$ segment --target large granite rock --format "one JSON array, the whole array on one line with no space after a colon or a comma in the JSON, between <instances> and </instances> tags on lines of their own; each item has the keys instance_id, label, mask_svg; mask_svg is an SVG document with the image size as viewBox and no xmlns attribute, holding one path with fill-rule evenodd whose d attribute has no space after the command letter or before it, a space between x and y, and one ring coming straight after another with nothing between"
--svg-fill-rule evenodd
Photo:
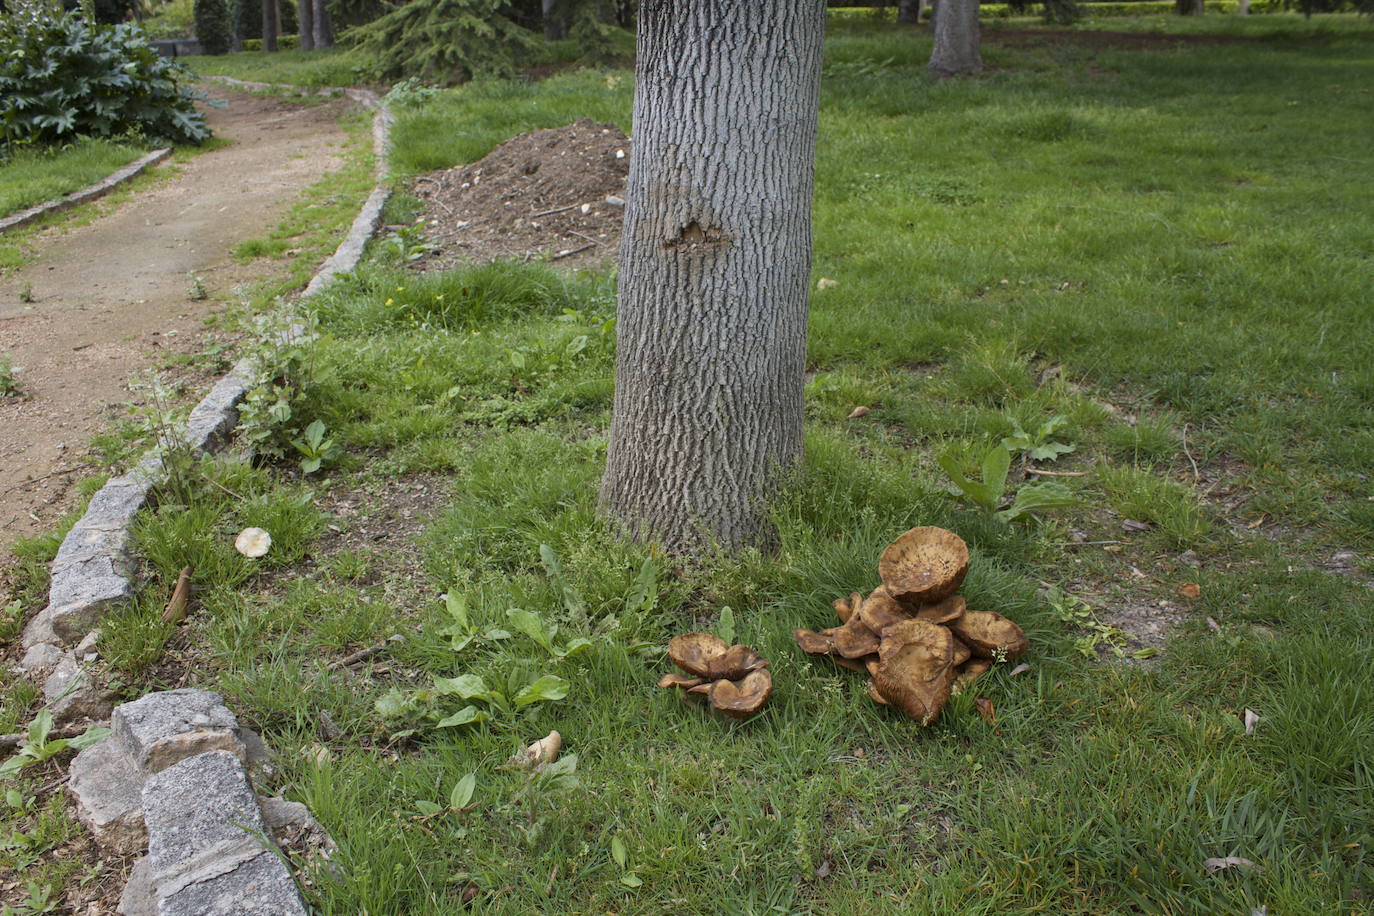
<instances>
[{"instance_id":1,"label":"large granite rock","mask_svg":"<svg viewBox=\"0 0 1374 916\"><path fill-rule=\"evenodd\" d=\"M143 777L133 760L113 739L108 738L80 751L71 763L67 788L74 801L78 820L87 827L102 846L120 854L135 854L142 850L147 838L143 815L142 798Z\"/></svg>"},{"instance_id":2,"label":"large granite rock","mask_svg":"<svg viewBox=\"0 0 1374 916\"><path fill-rule=\"evenodd\" d=\"M247 752L238 735L237 719L216 693L190 688L152 693L134 702L117 706L111 716L111 726L115 737L134 760L145 775L151 775L189 757L214 750L225 750L242 762Z\"/></svg>"}]
</instances>

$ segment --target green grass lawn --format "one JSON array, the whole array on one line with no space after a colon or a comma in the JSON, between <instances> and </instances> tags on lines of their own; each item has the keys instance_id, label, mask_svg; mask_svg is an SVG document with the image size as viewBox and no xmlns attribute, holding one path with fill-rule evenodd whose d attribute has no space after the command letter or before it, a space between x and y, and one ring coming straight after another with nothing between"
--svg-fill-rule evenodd
<instances>
[{"instance_id":1,"label":"green grass lawn","mask_svg":"<svg viewBox=\"0 0 1374 916\"><path fill-rule=\"evenodd\" d=\"M150 150L149 145L98 139L83 139L58 148L22 150L0 160L0 218L84 188L101 180Z\"/></svg>"},{"instance_id":2,"label":"green grass lawn","mask_svg":"<svg viewBox=\"0 0 1374 916\"><path fill-rule=\"evenodd\" d=\"M182 479L217 481L146 516L136 535L151 576L145 601L105 622L100 650L134 695L190 669L189 683L217 690L277 751L275 788L309 805L341 846L334 876L317 872L305 893L319 913L1253 913L1365 913L1374 898L1374 712L1367 558L1351 578L1317 568L1334 552L1374 544L1374 309L1367 300L1374 242L1368 103L1371 26L1351 21L1325 35L1271 28L1262 40L1129 51L1070 43L986 43L988 74L936 85L924 76L928 37L862 21L833 26L827 49L816 192L815 274L838 282L812 297L806 462L773 508L782 550L681 567L650 549L620 541L594 511L612 392L614 277L508 264L419 277L380 257L316 303L320 340L282 358L301 387L273 466L207 462ZM926 730L870 703L861 677L801 655L790 630L829 625L833 597L874 587L881 546L915 523L949 526L973 546L968 602L1015 618L1032 639L1023 675L998 667ZM629 126L630 74L580 71L538 83L472 84L401 115L394 166L402 176L477 158L509 135L586 116ZM1070 452L1055 462L1080 504L1035 523L1009 525L949 496L935 458L947 454L969 473L1002 436L1058 418ZM655 687L671 634L715 626L721 607L733 608L737 638L772 659L776 695L765 714L740 725L711 718ZM507 697L547 673L568 681L567 698L516 708L444 694L433 679L475 674ZM556 727L577 769L536 778L505 765L508 756ZM319 418L343 454L319 473L302 479L290 433ZM512 627L509 609L527 609L593 647L562 659ZM187 627L171 633L157 622L161 604L185 564L204 586ZM269 529L277 546L258 567L232 552L233 533L250 524ZM1166 648L1118 629L1150 611L1179 621ZM396 633L406 639L348 673L327 663ZM454 785L475 774L471 810L445 811ZM490 721L437 727L471 702ZM1209 875L1204 860L1228 855L1254 863ZM450 617L442 593L465 601L470 629ZM995 703L993 723L974 710L975 693Z\"/></svg>"}]
</instances>

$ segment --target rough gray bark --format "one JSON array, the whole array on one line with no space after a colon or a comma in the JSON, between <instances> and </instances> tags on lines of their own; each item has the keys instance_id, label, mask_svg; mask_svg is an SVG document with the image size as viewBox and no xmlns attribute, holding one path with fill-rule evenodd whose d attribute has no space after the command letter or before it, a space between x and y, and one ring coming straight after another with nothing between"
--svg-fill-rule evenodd
<instances>
[{"instance_id":1,"label":"rough gray bark","mask_svg":"<svg viewBox=\"0 0 1374 916\"><path fill-rule=\"evenodd\" d=\"M616 388L602 506L634 534L680 554L714 543L728 550L766 543L773 537L765 506L784 468L800 459L811 237L811 202L825 0L645 0L640 6L633 148L621 255Z\"/></svg>"},{"instance_id":2,"label":"rough gray bark","mask_svg":"<svg viewBox=\"0 0 1374 916\"><path fill-rule=\"evenodd\" d=\"M305 51L314 50L314 0L299 0L297 7L298 29L298 49Z\"/></svg>"},{"instance_id":3,"label":"rough gray bark","mask_svg":"<svg viewBox=\"0 0 1374 916\"><path fill-rule=\"evenodd\" d=\"M978 18L978 0L939 0L934 12L933 34L934 42L931 56L927 66L930 73L940 79L960 74L976 72L983 68L980 50L980 34Z\"/></svg>"},{"instance_id":4,"label":"rough gray bark","mask_svg":"<svg viewBox=\"0 0 1374 916\"><path fill-rule=\"evenodd\" d=\"M1240 15L1249 15L1250 11L1250 0L1239 0L1239 7L1238 11Z\"/></svg>"},{"instance_id":5,"label":"rough gray bark","mask_svg":"<svg viewBox=\"0 0 1374 916\"><path fill-rule=\"evenodd\" d=\"M278 5L278 0L262 0L263 21L262 38L264 52L276 52L278 48L278 35L280 31L280 11Z\"/></svg>"},{"instance_id":6,"label":"rough gray bark","mask_svg":"<svg viewBox=\"0 0 1374 916\"><path fill-rule=\"evenodd\" d=\"M313 42L316 49L333 48L335 36L332 24L332 17L328 9L327 0L312 0L314 6L313 13Z\"/></svg>"},{"instance_id":7,"label":"rough gray bark","mask_svg":"<svg viewBox=\"0 0 1374 916\"><path fill-rule=\"evenodd\" d=\"M561 40L567 37L567 27L566 18L563 14L559 0L542 0L542 22L544 38L551 41Z\"/></svg>"},{"instance_id":8,"label":"rough gray bark","mask_svg":"<svg viewBox=\"0 0 1374 916\"><path fill-rule=\"evenodd\" d=\"M900 23L918 23L921 10L921 0L898 0L897 7L897 21Z\"/></svg>"}]
</instances>

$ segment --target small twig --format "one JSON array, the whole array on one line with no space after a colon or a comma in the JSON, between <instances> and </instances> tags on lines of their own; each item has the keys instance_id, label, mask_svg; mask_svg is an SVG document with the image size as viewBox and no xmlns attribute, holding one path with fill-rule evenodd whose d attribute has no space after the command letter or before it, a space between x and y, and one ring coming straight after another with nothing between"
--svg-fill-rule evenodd
<instances>
[{"instance_id":1,"label":"small twig","mask_svg":"<svg viewBox=\"0 0 1374 916\"><path fill-rule=\"evenodd\" d=\"M594 246L599 245L599 242L595 239L574 230L566 230L571 234L579 237L589 242Z\"/></svg>"},{"instance_id":2,"label":"small twig","mask_svg":"<svg viewBox=\"0 0 1374 916\"><path fill-rule=\"evenodd\" d=\"M79 724L55 727L48 732L49 740L75 737L83 733L88 728L88 724ZM28 741L27 731L0 735L0 748L15 748Z\"/></svg>"},{"instance_id":3,"label":"small twig","mask_svg":"<svg viewBox=\"0 0 1374 916\"><path fill-rule=\"evenodd\" d=\"M1187 442L1187 431L1188 427L1185 422L1182 432L1182 448L1192 467L1195 480L1195 483L1201 480L1198 466L1190 452Z\"/></svg>"},{"instance_id":4,"label":"small twig","mask_svg":"<svg viewBox=\"0 0 1374 916\"><path fill-rule=\"evenodd\" d=\"M202 473L203 479L220 490L234 498L242 502L245 498L219 483L207 475Z\"/></svg>"},{"instance_id":5,"label":"small twig","mask_svg":"<svg viewBox=\"0 0 1374 916\"><path fill-rule=\"evenodd\" d=\"M1058 542L1053 542L1053 546L1083 546L1106 545L1122 545L1130 542L1119 540L1097 540L1095 541L1080 541Z\"/></svg>"},{"instance_id":6,"label":"small twig","mask_svg":"<svg viewBox=\"0 0 1374 916\"><path fill-rule=\"evenodd\" d=\"M556 881L559 869L559 863L555 863L552 870L545 889L545 896L548 897L551 893L554 885Z\"/></svg>"},{"instance_id":7,"label":"small twig","mask_svg":"<svg viewBox=\"0 0 1374 916\"><path fill-rule=\"evenodd\" d=\"M193 573L193 567L187 566L181 570L171 597L162 614L162 621L167 624L175 624L186 616L190 591L190 578Z\"/></svg>"},{"instance_id":8,"label":"small twig","mask_svg":"<svg viewBox=\"0 0 1374 916\"><path fill-rule=\"evenodd\" d=\"M552 256L550 259L551 261L569 257L587 250L595 246L595 243L578 248L561 252Z\"/></svg>"},{"instance_id":9,"label":"small twig","mask_svg":"<svg viewBox=\"0 0 1374 916\"><path fill-rule=\"evenodd\" d=\"M532 214L528 218L533 219L566 211L580 206L580 202L565 206Z\"/></svg>"},{"instance_id":10,"label":"small twig","mask_svg":"<svg viewBox=\"0 0 1374 916\"><path fill-rule=\"evenodd\" d=\"M1045 469L1032 468L1027 468L1027 473L1044 476L1063 477L1083 477L1088 475L1089 471L1078 471L1074 472L1066 471L1056 471Z\"/></svg>"},{"instance_id":11,"label":"small twig","mask_svg":"<svg viewBox=\"0 0 1374 916\"><path fill-rule=\"evenodd\" d=\"M46 479L80 470L79 466L57 470L41 476L27 479L0 491L0 494L5 494L28 486Z\"/></svg>"},{"instance_id":12,"label":"small twig","mask_svg":"<svg viewBox=\"0 0 1374 916\"><path fill-rule=\"evenodd\" d=\"M352 653L344 658L335 660L327 665L327 670L337 670L341 668L348 667L372 657L387 649L390 644L405 639L401 634L394 634L383 641Z\"/></svg>"}]
</instances>

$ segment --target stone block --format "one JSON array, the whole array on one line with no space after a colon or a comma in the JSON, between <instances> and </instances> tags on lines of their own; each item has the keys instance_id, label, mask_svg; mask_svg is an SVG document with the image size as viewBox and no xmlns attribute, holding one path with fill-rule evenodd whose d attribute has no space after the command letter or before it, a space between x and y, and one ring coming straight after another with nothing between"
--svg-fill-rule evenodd
<instances>
[{"instance_id":1,"label":"stone block","mask_svg":"<svg viewBox=\"0 0 1374 916\"><path fill-rule=\"evenodd\" d=\"M111 608L127 603L133 599L135 590L132 582L116 570L109 558L93 558L55 570L49 598L49 620L53 633L67 645L77 642L94 629L100 618Z\"/></svg>"},{"instance_id":2,"label":"stone block","mask_svg":"<svg viewBox=\"0 0 1374 916\"><path fill-rule=\"evenodd\" d=\"M133 760L113 739L108 738L80 751L70 764L68 788L74 802L78 820L90 830L99 844L121 855L135 854L143 850L146 840L142 802L143 777Z\"/></svg>"},{"instance_id":3,"label":"stone block","mask_svg":"<svg viewBox=\"0 0 1374 916\"><path fill-rule=\"evenodd\" d=\"M52 627L52 607L46 607L32 618L26 625L21 637L21 646L27 650L43 643L58 645L61 641Z\"/></svg>"},{"instance_id":4,"label":"stone block","mask_svg":"<svg viewBox=\"0 0 1374 916\"><path fill-rule=\"evenodd\" d=\"M267 846L266 823L240 760L228 751L216 750L187 758L146 778L143 799L149 837L149 856L160 916L292 916L306 913L289 873L274 850Z\"/></svg>"},{"instance_id":5,"label":"stone block","mask_svg":"<svg viewBox=\"0 0 1374 916\"><path fill-rule=\"evenodd\" d=\"M137 860L131 871L117 908L118 916L157 916L157 907L152 880L150 859L146 855Z\"/></svg>"},{"instance_id":6,"label":"stone block","mask_svg":"<svg viewBox=\"0 0 1374 916\"><path fill-rule=\"evenodd\" d=\"M58 646L51 643L37 643L27 649L19 664L20 669L28 676L35 680L51 672L61 660L65 654L64 650Z\"/></svg>"},{"instance_id":7,"label":"stone block","mask_svg":"<svg viewBox=\"0 0 1374 916\"><path fill-rule=\"evenodd\" d=\"M67 651L44 683L45 702L57 723L79 720L84 717L102 721L109 715L114 705L115 696L107 687L93 676L88 668L80 664L73 653Z\"/></svg>"},{"instance_id":8,"label":"stone block","mask_svg":"<svg viewBox=\"0 0 1374 916\"><path fill-rule=\"evenodd\" d=\"M132 757L145 775L151 775L189 757L215 750L225 750L241 761L246 755L246 750L237 733L237 720L216 693L191 688L149 694L136 701L116 706L110 718L115 738Z\"/></svg>"}]
</instances>

